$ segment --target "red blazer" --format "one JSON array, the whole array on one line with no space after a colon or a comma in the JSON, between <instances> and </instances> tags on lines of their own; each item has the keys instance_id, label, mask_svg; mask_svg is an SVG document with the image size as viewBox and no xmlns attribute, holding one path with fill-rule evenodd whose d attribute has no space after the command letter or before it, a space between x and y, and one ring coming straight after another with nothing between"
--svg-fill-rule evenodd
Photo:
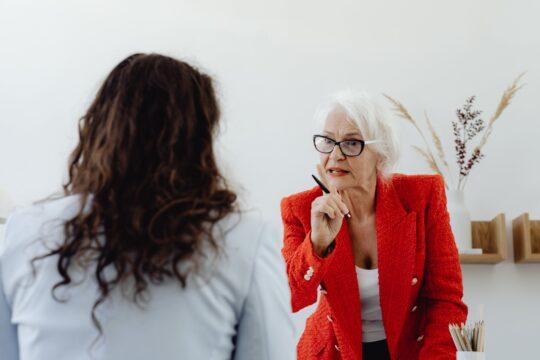
<instances>
[{"instance_id":1,"label":"red blazer","mask_svg":"<svg viewBox=\"0 0 540 360\"><path fill-rule=\"evenodd\" d=\"M466 322L467 308L462 301L463 291L461 269L446 207L446 195L442 177L437 175L412 175L394 174L390 180L377 179L376 198L376 223L380 300L384 327L392 360L433 359L455 359L456 350L448 330L448 324ZM325 258L320 258L313 250L310 238L310 214L312 201L323 193L318 187L283 198L281 208L284 227L284 245L282 252L286 262L294 312L314 303L321 294L316 311L307 319L306 326L297 347L298 359L332 359L361 360L361 307L353 254L348 232L346 219L337 237L335 249Z\"/></svg>"}]
</instances>

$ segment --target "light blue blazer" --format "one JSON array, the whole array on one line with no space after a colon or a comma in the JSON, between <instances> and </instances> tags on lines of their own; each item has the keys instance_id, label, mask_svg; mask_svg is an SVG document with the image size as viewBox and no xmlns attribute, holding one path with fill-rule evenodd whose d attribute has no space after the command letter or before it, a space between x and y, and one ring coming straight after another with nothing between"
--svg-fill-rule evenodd
<instances>
[{"instance_id":1,"label":"light blue blazer","mask_svg":"<svg viewBox=\"0 0 540 360\"><path fill-rule=\"evenodd\" d=\"M51 295L51 288L59 279L56 256L36 262L36 276L31 273L30 260L63 239L63 222L74 215L80 203L76 195L28 207L12 215L6 224L5 238L0 240L0 360L154 359L211 360L286 360L295 358L295 334L291 318L290 295L285 272L285 266L280 253L281 237L255 216L243 213L231 215L218 224L218 229L231 231L220 233L222 249L218 256L210 250L197 276L190 277L186 288L181 288L177 281L170 280L158 285L150 285L146 300L141 306L136 304L117 287L97 310L97 316L103 328L101 337L91 321L91 308L98 295L98 289L91 271L73 268L72 272L74 285L59 288L56 294L66 302L57 302Z\"/></svg>"}]
</instances>

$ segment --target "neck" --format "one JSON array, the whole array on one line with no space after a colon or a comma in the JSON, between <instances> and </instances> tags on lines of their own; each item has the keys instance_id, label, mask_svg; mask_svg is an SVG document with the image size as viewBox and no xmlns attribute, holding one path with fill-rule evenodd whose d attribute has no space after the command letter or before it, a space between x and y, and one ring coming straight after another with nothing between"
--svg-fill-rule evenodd
<instances>
[{"instance_id":1,"label":"neck","mask_svg":"<svg viewBox=\"0 0 540 360\"><path fill-rule=\"evenodd\" d=\"M375 197L376 193L377 177L375 175L357 186L349 188L341 193L349 209L352 219L357 222L362 222L373 217L375 213Z\"/></svg>"}]
</instances>

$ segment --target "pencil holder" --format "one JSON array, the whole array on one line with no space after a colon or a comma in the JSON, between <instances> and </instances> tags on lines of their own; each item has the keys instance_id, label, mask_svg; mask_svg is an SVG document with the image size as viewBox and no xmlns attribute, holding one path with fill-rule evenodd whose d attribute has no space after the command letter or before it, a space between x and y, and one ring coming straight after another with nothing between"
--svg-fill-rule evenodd
<instances>
[{"instance_id":1,"label":"pencil holder","mask_svg":"<svg viewBox=\"0 0 540 360\"><path fill-rule=\"evenodd\" d=\"M470 351L465 352L461 351L457 351L456 354L456 360L485 360L485 352L468 352Z\"/></svg>"}]
</instances>

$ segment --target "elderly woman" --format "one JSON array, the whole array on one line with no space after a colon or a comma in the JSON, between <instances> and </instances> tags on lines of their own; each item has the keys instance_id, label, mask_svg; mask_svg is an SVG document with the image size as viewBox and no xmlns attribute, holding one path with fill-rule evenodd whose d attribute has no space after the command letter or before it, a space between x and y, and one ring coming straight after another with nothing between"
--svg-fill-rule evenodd
<instances>
[{"instance_id":1,"label":"elderly woman","mask_svg":"<svg viewBox=\"0 0 540 360\"><path fill-rule=\"evenodd\" d=\"M448 330L448 323L466 322L467 308L462 301L462 279L458 255L450 225L443 178L432 175L405 175L390 172L397 158L397 141L380 106L363 93L343 92L333 97L329 103L318 111L317 116L323 124L322 133L313 136L314 147L320 153L319 176L331 193L324 194L318 186L282 199L281 208L285 231L283 253L286 261L293 306L295 312L318 301L317 309L308 319L297 349L299 359L365 359L455 359L455 349Z\"/></svg>"}]
</instances>

